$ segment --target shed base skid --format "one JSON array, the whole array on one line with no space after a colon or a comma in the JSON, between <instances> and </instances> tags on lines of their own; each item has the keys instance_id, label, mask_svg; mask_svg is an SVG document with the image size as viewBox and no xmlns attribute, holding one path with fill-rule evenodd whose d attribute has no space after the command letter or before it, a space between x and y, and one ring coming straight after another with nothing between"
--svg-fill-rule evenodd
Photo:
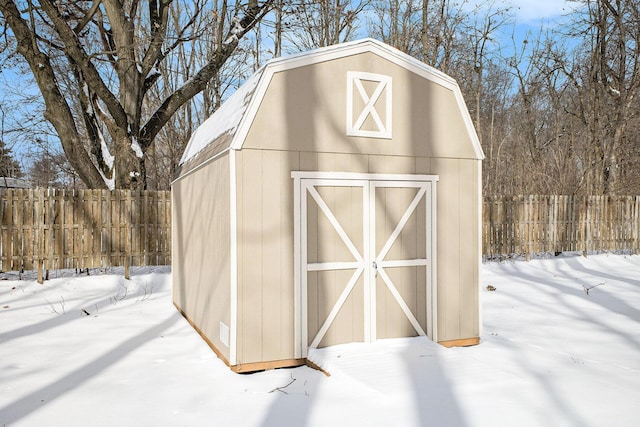
<instances>
[{"instance_id":1,"label":"shed base skid","mask_svg":"<svg viewBox=\"0 0 640 427\"><path fill-rule=\"evenodd\" d=\"M231 365L227 359L207 337L200 329L186 314L174 301L174 305L179 312L195 330L220 359L233 371L237 373L248 373L274 369L283 368L287 368L301 366L306 364L312 368L319 370L328 375L328 374L321 369L317 367L311 362L304 358L298 359L288 359L272 361L259 362Z\"/></svg>"},{"instance_id":2,"label":"shed base skid","mask_svg":"<svg viewBox=\"0 0 640 427\"><path fill-rule=\"evenodd\" d=\"M311 361L305 358L295 359L288 359L231 365L226 358L191 319L186 314L174 301L174 305L179 312L195 330L220 359L233 371L237 373L249 373L267 370L283 368L291 368L306 365L325 374L326 376L330 376L330 373L321 368ZM454 347L461 347L478 345L480 341L480 337L443 341L437 343L447 348Z\"/></svg>"},{"instance_id":3,"label":"shed base skid","mask_svg":"<svg viewBox=\"0 0 640 427\"><path fill-rule=\"evenodd\" d=\"M460 339L454 340L440 341L437 343L447 348L456 347L465 347L477 345L481 342L479 337L475 337L473 338Z\"/></svg>"}]
</instances>

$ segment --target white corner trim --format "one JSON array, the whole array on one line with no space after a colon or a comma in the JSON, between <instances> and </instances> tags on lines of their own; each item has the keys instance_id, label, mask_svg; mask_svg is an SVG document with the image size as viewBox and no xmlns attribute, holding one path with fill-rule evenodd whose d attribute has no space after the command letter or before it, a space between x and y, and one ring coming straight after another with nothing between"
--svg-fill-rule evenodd
<instances>
[{"instance_id":1,"label":"white corner trim","mask_svg":"<svg viewBox=\"0 0 640 427\"><path fill-rule=\"evenodd\" d=\"M308 354L308 333L307 288L308 276L306 267L308 264L307 249L300 251L298 258L300 262L301 273L300 280L295 283L294 286L300 286L299 292L301 305L300 333L301 357L306 358ZM302 186L300 180L294 180L299 182L296 187L300 190L300 231L307 230L307 211L308 201L307 192ZM307 248L307 234L304 232L299 234L300 238L300 248Z\"/></svg>"},{"instance_id":2,"label":"white corner trim","mask_svg":"<svg viewBox=\"0 0 640 427\"><path fill-rule=\"evenodd\" d=\"M478 280L478 315L479 319L478 330L479 337L482 337L483 333L483 320L482 287L482 282L481 278L482 272L482 256L483 252L482 245L483 240L482 237L483 200L482 191L482 160L477 161L478 166L477 185L478 185L477 204L479 212L478 213L478 230L477 234L478 244L477 250L478 250L477 268Z\"/></svg>"},{"instance_id":3,"label":"white corner trim","mask_svg":"<svg viewBox=\"0 0 640 427\"><path fill-rule=\"evenodd\" d=\"M427 255L431 260L431 274L427 274L428 286L431 290L427 294L427 307L431 307L432 311L431 325L431 333L430 337L433 342L438 342L438 306L437 293L438 289L437 272L437 267L438 261L437 252L437 187L434 180L430 188L431 208L426 217L428 222L427 227L429 231L427 247Z\"/></svg>"},{"instance_id":4,"label":"white corner trim","mask_svg":"<svg viewBox=\"0 0 640 427\"><path fill-rule=\"evenodd\" d=\"M294 200L293 204L294 224L294 358L298 359L306 357L306 352L303 348L302 333L302 318L303 314L302 310L301 281L301 217L302 213L300 187L300 179L294 180Z\"/></svg>"},{"instance_id":5,"label":"white corner trim","mask_svg":"<svg viewBox=\"0 0 640 427\"><path fill-rule=\"evenodd\" d=\"M257 84L248 106L244 114L232 139L230 146L231 150L240 150L245 140L264 97L274 73L273 69L267 64Z\"/></svg>"},{"instance_id":6,"label":"white corner trim","mask_svg":"<svg viewBox=\"0 0 640 427\"><path fill-rule=\"evenodd\" d=\"M349 136L354 136L392 139L392 106L393 102L392 79L390 76L365 72L351 71L347 71L346 112L346 134ZM369 130L363 129L364 124L369 117L372 118L378 130ZM370 95L363 85L363 81L374 82L378 84ZM376 109L376 104L380 99L384 99L386 106L385 111L381 112ZM355 105L356 99L362 100L364 107L360 110L355 110ZM360 96L354 96L354 91Z\"/></svg>"},{"instance_id":7,"label":"white corner trim","mask_svg":"<svg viewBox=\"0 0 640 427\"><path fill-rule=\"evenodd\" d=\"M229 363L232 367L237 364L237 340L238 318L238 265L237 242L237 186L236 163L236 155L235 150L230 150L229 154L230 186L230 323L229 327L230 331L229 348Z\"/></svg>"}]
</instances>

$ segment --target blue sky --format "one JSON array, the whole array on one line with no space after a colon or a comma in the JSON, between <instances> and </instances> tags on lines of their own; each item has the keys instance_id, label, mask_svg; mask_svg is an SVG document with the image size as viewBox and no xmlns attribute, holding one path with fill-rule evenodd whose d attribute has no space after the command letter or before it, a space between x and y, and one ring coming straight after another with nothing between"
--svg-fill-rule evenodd
<instances>
[{"instance_id":1,"label":"blue sky","mask_svg":"<svg viewBox=\"0 0 640 427\"><path fill-rule=\"evenodd\" d=\"M515 9L517 23L526 24L534 23L541 20L547 20L557 18L566 13L575 7L575 3L564 0L499 0L499 2L506 4L511 4Z\"/></svg>"},{"instance_id":2,"label":"blue sky","mask_svg":"<svg viewBox=\"0 0 640 427\"><path fill-rule=\"evenodd\" d=\"M521 49L523 40L537 37L541 31L558 26L565 25L568 19L568 14L580 6L580 2L568 0L467 0L466 7L472 8L478 4L484 5L489 9L511 7L510 14L512 18L509 23L501 28L494 34L495 40L499 43L503 55L508 55L512 51Z\"/></svg>"}]
</instances>

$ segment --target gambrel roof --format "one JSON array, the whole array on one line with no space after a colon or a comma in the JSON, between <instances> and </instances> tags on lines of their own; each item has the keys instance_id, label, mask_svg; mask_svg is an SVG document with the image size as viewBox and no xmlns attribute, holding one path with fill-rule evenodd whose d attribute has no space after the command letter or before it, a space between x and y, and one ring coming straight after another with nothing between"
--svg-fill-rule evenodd
<instances>
[{"instance_id":1,"label":"gambrel roof","mask_svg":"<svg viewBox=\"0 0 640 427\"><path fill-rule=\"evenodd\" d=\"M484 159L484 154L459 88L455 80L447 75L396 49L376 40L368 38L362 40L335 45L286 57L272 59L265 64L251 77L215 112L193 133L181 159L177 176L183 175L200 167L228 151L242 149L245 140L264 98L274 74L285 71L369 52L389 61L427 80L453 92L469 140L473 146L471 150L475 159Z\"/></svg>"}]
</instances>

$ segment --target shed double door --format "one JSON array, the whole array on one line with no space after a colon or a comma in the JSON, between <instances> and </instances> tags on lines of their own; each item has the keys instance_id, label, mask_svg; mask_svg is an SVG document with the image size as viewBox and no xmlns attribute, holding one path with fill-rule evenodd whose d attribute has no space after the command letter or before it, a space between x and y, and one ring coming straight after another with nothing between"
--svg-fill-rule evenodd
<instances>
[{"instance_id":1,"label":"shed double door","mask_svg":"<svg viewBox=\"0 0 640 427\"><path fill-rule=\"evenodd\" d=\"M368 179L311 178L301 179L297 185L299 209L297 225L299 229L301 322L300 331L301 356L306 356L307 349L352 342L369 342L377 339L427 335L432 336L435 292L433 285L433 212L435 181L431 176L388 176L371 175Z\"/></svg>"}]
</instances>

